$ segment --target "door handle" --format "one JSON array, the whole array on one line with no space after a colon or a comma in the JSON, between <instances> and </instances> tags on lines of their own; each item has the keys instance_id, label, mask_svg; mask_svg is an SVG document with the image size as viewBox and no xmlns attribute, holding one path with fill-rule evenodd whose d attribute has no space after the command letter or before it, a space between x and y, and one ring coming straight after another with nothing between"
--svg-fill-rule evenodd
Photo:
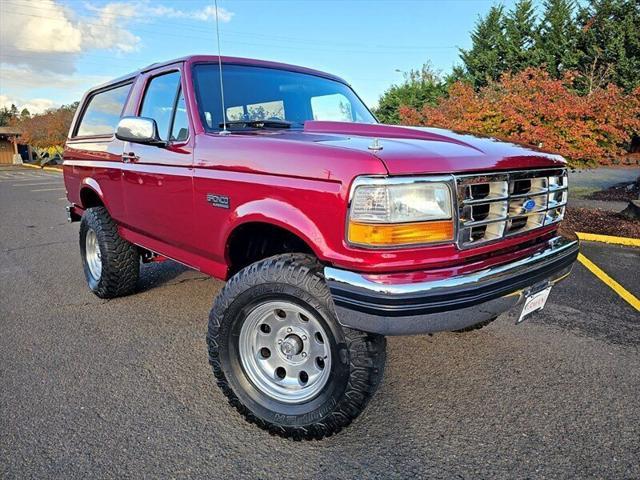
<instances>
[{"instance_id":1,"label":"door handle","mask_svg":"<svg viewBox=\"0 0 640 480\"><path fill-rule=\"evenodd\" d=\"M140 157L138 156L133 152L124 152L122 155L123 162L128 163L132 162L136 162L138 161Z\"/></svg>"}]
</instances>

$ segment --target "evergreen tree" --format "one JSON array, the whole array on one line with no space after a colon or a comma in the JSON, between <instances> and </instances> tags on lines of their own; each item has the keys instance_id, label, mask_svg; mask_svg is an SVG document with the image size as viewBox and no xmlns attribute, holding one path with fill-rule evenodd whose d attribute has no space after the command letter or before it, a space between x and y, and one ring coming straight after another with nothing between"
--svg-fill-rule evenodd
<instances>
[{"instance_id":1,"label":"evergreen tree","mask_svg":"<svg viewBox=\"0 0 640 480\"><path fill-rule=\"evenodd\" d=\"M426 64L419 70L412 70L404 75L404 82L399 85L393 85L383 93L379 100L378 108L374 111L380 122L391 124L398 124L400 120L398 111L401 106L408 106L414 108L421 108L424 104L435 105L439 99L446 94L446 86L440 77L438 73L433 70L430 64Z\"/></svg>"},{"instance_id":2,"label":"evergreen tree","mask_svg":"<svg viewBox=\"0 0 640 480\"><path fill-rule=\"evenodd\" d=\"M16 117L17 113L17 108L13 103L9 109L5 106L0 109L0 126L5 126L9 125L12 119Z\"/></svg>"},{"instance_id":3,"label":"evergreen tree","mask_svg":"<svg viewBox=\"0 0 640 480\"><path fill-rule=\"evenodd\" d=\"M455 65L452 70L449 74L445 76L445 83L449 86L458 81L462 81L469 82L470 80L464 65Z\"/></svg>"},{"instance_id":4,"label":"evergreen tree","mask_svg":"<svg viewBox=\"0 0 640 480\"><path fill-rule=\"evenodd\" d=\"M541 60L538 50L538 41L535 11L532 0L518 0L515 6L507 15L505 21L505 60L506 68L511 71L516 72L520 71L528 67L539 65Z\"/></svg>"},{"instance_id":5,"label":"evergreen tree","mask_svg":"<svg viewBox=\"0 0 640 480\"><path fill-rule=\"evenodd\" d=\"M465 67L466 73L473 84L477 88L486 85L489 81L499 79L500 75L507 69L505 61L506 53L505 22L503 6L492 6L486 17L479 19L471 35L472 41L472 46L470 50L460 49L460 55Z\"/></svg>"},{"instance_id":6,"label":"evergreen tree","mask_svg":"<svg viewBox=\"0 0 640 480\"><path fill-rule=\"evenodd\" d=\"M640 3L636 0L592 0L589 5L581 9L578 16L582 28L578 43L580 58L579 70L582 74L581 85L583 91L588 94L594 89L611 81L629 92L640 85Z\"/></svg>"},{"instance_id":7,"label":"evergreen tree","mask_svg":"<svg viewBox=\"0 0 640 480\"><path fill-rule=\"evenodd\" d=\"M544 12L539 31L540 60L546 65L550 74L557 78L561 77L565 72L577 69L580 55L577 50L577 45L579 32L574 14L575 5L573 0L544 0Z\"/></svg>"},{"instance_id":8,"label":"evergreen tree","mask_svg":"<svg viewBox=\"0 0 640 480\"><path fill-rule=\"evenodd\" d=\"M6 106L5 106L0 109L0 127L5 126L9 123L10 115L8 110Z\"/></svg>"},{"instance_id":9,"label":"evergreen tree","mask_svg":"<svg viewBox=\"0 0 640 480\"><path fill-rule=\"evenodd\" d=\"M31 116L29 111L25 106L20 113L20 115L21 119L28 118Z\"/></svg>"}]
</instances>

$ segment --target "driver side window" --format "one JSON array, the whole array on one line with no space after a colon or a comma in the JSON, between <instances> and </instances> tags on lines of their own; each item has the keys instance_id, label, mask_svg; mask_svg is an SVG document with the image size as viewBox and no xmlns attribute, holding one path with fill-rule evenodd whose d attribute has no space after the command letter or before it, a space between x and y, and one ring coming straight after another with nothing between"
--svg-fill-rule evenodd
<instances>
[{"instance_id":1,"label":"driver side window","mask_svg":"<svg viewBox=\"0 0 640 480\"><path fill-rule=\"evenodd\" d=\"M181 141L188 139L188 122L186 112L186 106L180 85L180 72L175 71L154 77L150 81L147 87L139 115L154 119L157 123L160 140Z\"/></svg>"}]
</instances>

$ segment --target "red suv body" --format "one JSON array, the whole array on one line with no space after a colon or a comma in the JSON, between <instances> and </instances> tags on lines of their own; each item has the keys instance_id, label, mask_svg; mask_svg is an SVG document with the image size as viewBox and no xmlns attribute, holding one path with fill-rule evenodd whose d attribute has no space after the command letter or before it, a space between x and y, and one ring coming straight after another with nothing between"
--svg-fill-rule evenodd
<instances>
[{"instance_id":1,"label":"red suv body","mask_svg":"<svg viewBox=\"0 0 640 480\"><path fill-rule=\"evenodd\" d=\"M64 152L64 174L71 220L79 220L89 208L105 208L120 237L146 260L161 255L225 281L264 258L293 253L311 256L321 267L339 325L373 334L403 334L465 329L489 320L567 275L578 253L577 243L557 236L567 197L566 164L562 157L511 144L437 129L421 129L378 124L346 82L332 75L295 66L238 58L194 56L152 66L91 90L82 99ZM91 239L82 238L80 247L89 252ZM95 247L103 268L106 251ZM84 270L91 286L91 261ZM293 339L293 351L304 342ZM224 80L224 98L220 91L220 80Z\"/></svg>"}]
</instances>

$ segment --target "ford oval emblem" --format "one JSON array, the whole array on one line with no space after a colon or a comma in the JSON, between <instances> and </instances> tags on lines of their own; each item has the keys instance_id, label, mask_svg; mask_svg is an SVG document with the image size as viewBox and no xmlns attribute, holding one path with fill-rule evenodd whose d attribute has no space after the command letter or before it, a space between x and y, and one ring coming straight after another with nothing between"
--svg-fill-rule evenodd
<instances>
[{"instance_id":1,"label":"ford oval emblem","mask_svg":"<svg viewBox=\"0 0 640 480\"><path fill-rule=\"evenodd\" d=\"M535 208L536 204L535 200L531 199L528 199L523 205L523 210L524 208L525 212L529 212Z\"/></svg>"}]
</instances>

